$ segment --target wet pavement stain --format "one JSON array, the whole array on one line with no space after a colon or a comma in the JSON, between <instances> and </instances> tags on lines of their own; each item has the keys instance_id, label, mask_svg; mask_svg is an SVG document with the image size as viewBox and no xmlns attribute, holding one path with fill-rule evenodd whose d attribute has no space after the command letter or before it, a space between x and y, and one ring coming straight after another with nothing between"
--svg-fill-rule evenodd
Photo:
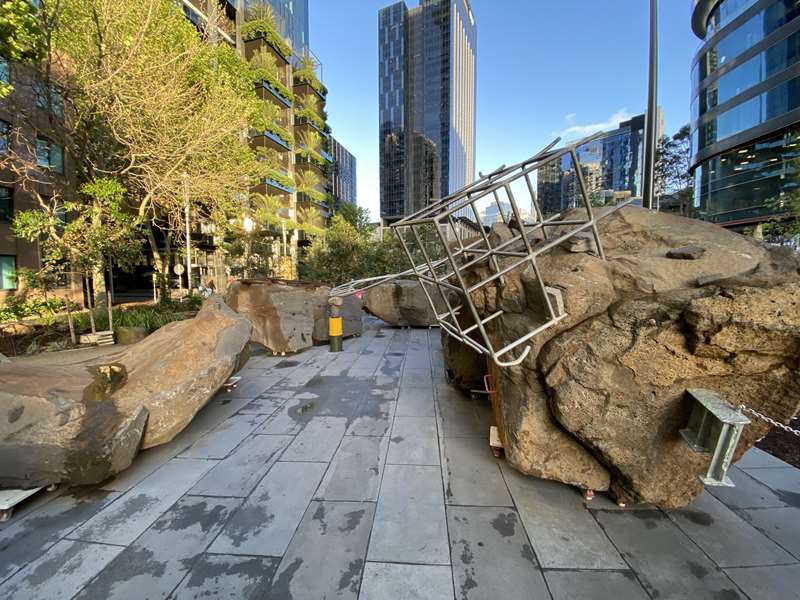
<instances>
[{"instance_id":1,"label":"wet pavement stain","mask_svg":"<svg viewBox=\"0 0 800 600\"><path fill-rule=\"evenodd\" d=\"M254 588L260 584L268 585L281 559L271 558L229 558L217 555L203 555L195 566L188 579L186 585L187 589L203 587L207 581L214 581L224 577L240 577L248 580L250 588L248 592L255 593Z\"/></svg>"},{"instance_id":2,"label":"wet pavement stain","mask_svg":"<svg viewBox=\"0 0 800 600\"><path fill-rule=\"evenodd\" d=\"M500 513L491 523L493 528L497 531L504 537L514 537L517 521L517 515L514 513Z\"/></svg>"},{"instance_id":3,"label":"wet pavement stain","mask_svg":"<svg viewBox=\"0 0 800 600\"><path fill-rule=\"evenodd\" d=\"M279 369L284 369L296 367L302 364L298 361L294 361L290 360L288 361L283 361L277 364L274 368Z\"/></svg>"},{"instance_id":4,"label":"wet pavement stain","mask_svg":"<svg viewBox=\"0 0 800 600\"><path fill-rule=\"evenodd\" d=\"M390 439L391 442L398 443L402 442L406 438L399 436L397 436Z\"/></svg>"},{"instance_id":5,"label":"wet pavement stain","mask_svg":"<svg viewBox=\"0 0 800 600\"><path fill-rule=\"evenodd\" d=\"M338 591L343 591L347 589L354 593L357 593L365 560L361 559L357 559L349 562L347 570L343 572L338 583Z\"/></svg>"},{"instance_id":6,"label":"wet pavement stain","mask_svg":"<svg viewBox=\"0 0 800 600\"><path fill-rule=\"evenodd\" d=\"M275 518L274 513L269 513L265 507L260 505L249 505L241 508L234 519L223 532L231 541L235 547L239 547L250 539L250 536L253 532L261 530L272 522Z\"/></svg>"},{"instance_id":7,"label":"wet pavement stain","mask_svg":"<svg viewBox=\"0 0 800 600\"><path fill-rule=\"evenodd\" d=\"M712 526L715 522L713 518L708 514L700 511L690 510L685 511L681 511L680 514L686 518L691 522L698 525L706 527Z\"/></svg>"},{"instance_id":8,"label":"wet pavement stain","mask_svg":"<svg viewBox=\"0 0 800 600\"><path fill-rule=\"evenodd\" d=\"M199 525L202 532L206 533L212 530L216 524L226 522L229 512L228 507L222 504L215 504L211 501L202 500L198 502L188 501L182 501L163 518L158 520L152 527L153 531L186 530Z\"/></svg>"},{"instance_id":9,"label":"wet pavement stain","mask_svg":"<svg viewBox=\"0 0 800 600\"><path fill-rule=\"evenodd\" d=\"M346 520L345 524L341 527L339 529L340 532L344 532L353 531L361 522L366 511L363 509L346 513L345 514Z\"/></svg>"},{"instance_id":10,"label":"wet pavement stain","mask_svg":"<svg viewBox=\"0 0 800 600\"><path fill-rule=\"evenodd\" d=\"M294 600L294 596L291 591L291 585L294 577L303 564L303 559L298 557L277 577L273 584L271 597L283 600Z\"/></svg>"},{"instance_id":11,"label":"wet pavement stain","mask_svg":"<svg viewBox=\"0 0 800 600\"><path fill-rule=\"evenodd\" d=\"M478 584L474 578L476 573L474 568L469 568L464 570L464 579L460 589L460 594L461 600L468 600L471 590L477 589Z\"/></svg>"},{"instance_id":12,"label":"wet pavement stain","mask_svg":"<svg viewBox=\"0 0 800 600\"><path fill-rule=\"evenodd\" d=\"M795 508L800 508L800 493L790 491L781 489L776 489L775 493L778 497L780 501L786 504Z\"/></svg>"},{"instance_id":13,"label":"wet pavement stain","mask_svg":"<svg viewBox=\"0 0 800 600\"><path fill-rule=\"evenodd\" d=\"M537 566L538 562L533 551L532 547L527 543L522 545L520 553L521 553L522 558L530 562L533 566Z\"/></svg>"},{"instance_id":14,"label":"wet pavement stain","mask_svg":"<svg viewBox=\"0 0 800 600\"><path fill-rule=\"evenodd\" d=\"M687 565L690 571L694 577L698 579L702 579L706 577L709 573L708 569L699 564L692 561L687 561Z\"/></svg>"},{"instance_id":15,"label":"wet pavement stain","mask_svg":"<svg viewBox=\"0 0 800 600\"><path fill-rule=\"evenodd\" d=\"M324 504L320 503L317 508L312 518L320 523L321 533L323 536L327 534L327 523L325 519L326 515L326 510Z\"/></svg>"}]
</instances>

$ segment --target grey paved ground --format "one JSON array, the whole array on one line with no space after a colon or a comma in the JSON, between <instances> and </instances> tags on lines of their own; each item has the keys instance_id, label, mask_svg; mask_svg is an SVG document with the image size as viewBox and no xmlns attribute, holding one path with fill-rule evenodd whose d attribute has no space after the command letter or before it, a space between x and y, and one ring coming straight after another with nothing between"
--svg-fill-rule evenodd
<instances>
[{"instance_id":1,"label":"grey paved ground","mask_svg":"<svg viewBox=\"0 0 800 600\"><path fill-rule=\"evenodd\" d=\"M325 347L287 358L257 356L249 362L238 390L216 397L174 442L142 453L130 470L100 487L39 495L0 528L0 599L60 599L251 598L314 600L323 598L504 600L709 599L789 600L800 596L800 472L757 450L748 454L732 472L738 488L710 490L687 510L667 512L646 508L621 510L602 496L587 506L575 489L522 476L493 458L486 444L491 411L453 391L444 381L439 331L379 329L373 320L364 337L346 342L344 354L330 354Z\"/></svg>"}]
</instances>

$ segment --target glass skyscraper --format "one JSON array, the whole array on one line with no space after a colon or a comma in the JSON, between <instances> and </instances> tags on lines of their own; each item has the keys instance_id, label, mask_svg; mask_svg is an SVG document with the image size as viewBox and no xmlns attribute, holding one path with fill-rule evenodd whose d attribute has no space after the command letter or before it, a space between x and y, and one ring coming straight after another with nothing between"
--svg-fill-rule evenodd
<instances>
[{"instance_id":1,"label":"glass skyscraper","mask_svg":"<svg viewBox=\"0 0 800 600\"><path fill-rule=\"evenodd\" d=\"M309 7L308 0L243 0L246 8L266 2L272 5L280 32L286 37L290 39L295 53L301 56L309 46ZM228 2L236 6L238 0L228 0Z\"/></svg>"},{"instance_id":2,"label":"glass skyscraper","mask_svg":"<svg viewBox=\"0 0 800 600\"><path fill-rule=\"evenodd\" d=\"M410 10L403 1L381 9L379 16L379 81L381 216L384 222L391 223L472 182L475 177L475 112L477 35L475 19L467 0L421 0L420 5Z\"/></svg>"},{"instance_id":3,"label":"glass skyscraper","mask_svg":"<svg viewBox=\"0 0 800 600\"><path fill-rule=\"evenodd\" d=\"M693 165L695 177L694 215L698 217L731 228L745 228L783 214L787 197L800 193L800 17L800 0L695 0L692 22L693 31L704 41L694 60L692 72L693 99L691 104Z\"/></svg>"}]
</instances>

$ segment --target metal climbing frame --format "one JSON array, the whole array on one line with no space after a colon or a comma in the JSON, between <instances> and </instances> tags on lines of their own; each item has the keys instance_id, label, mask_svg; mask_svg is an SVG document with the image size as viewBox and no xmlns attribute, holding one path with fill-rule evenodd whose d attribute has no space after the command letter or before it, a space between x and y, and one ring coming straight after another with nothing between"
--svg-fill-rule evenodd
<instances>
[{"instance_id":1,"label":"metal climbing frame","mask_svg":"<svg viewBox=\"0 0 800 600\"><path fill-rule=\"evenodd\" d=\"M582 232L590 232L598 256L606 258L597 228L597 220L588 194L584 171L576 149L599 138L601 133L554 150L558 140L524 162L508 167L503 166L453 194L392 225L413 267L413 274L423 285L423 290L439 324L446 333L491 358L502 368L522 363L530 351L529 341L567 316L560 304L560 292L546 286L537 261L543 254ZM505 314L501 308L482 318L474 302L472 294L517 269L531 267L543 304L543 322L532 330L500 348L495 348L486 329L487 324ZM534 172L566 157L571 158L571 179L574 184L576 210L563 214L546 215L538 203L532 179ZM481 220L478 205L487 201L496 203L499 213L510 234L501 239L488 233ZM466 237L463 225L464 217L475 224L473 235ZM525 220L519 204L524 200L532 209L532 215ZM517 349L523 346L524 350L514 358ZM438 295L442 302L434 302L434 295ZM511 208L504 211L504 202ZM603 217L613 211L605 210ZM466 313L460 322L462 311Z\"/></svg>"}]
</instances>

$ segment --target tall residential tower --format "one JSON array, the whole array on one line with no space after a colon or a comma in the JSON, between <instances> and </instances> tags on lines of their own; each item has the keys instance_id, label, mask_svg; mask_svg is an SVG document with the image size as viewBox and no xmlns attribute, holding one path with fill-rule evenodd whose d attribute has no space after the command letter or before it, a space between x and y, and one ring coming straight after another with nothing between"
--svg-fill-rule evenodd
<instances>
[{"instance_id":1,"label":"tall residential tower","mask_svg":"<svg viewBox=\"0 0 800 600\"><path fill-rule=\"evenodd\" d=\"M476 67L477 34L475 18L467 0L421 0L420 6L410 9L402 1L381 10L379 14L379 81L381 218L384 223L391 223L468 184L475 179Z\"/></svg>"}]
</instances>

